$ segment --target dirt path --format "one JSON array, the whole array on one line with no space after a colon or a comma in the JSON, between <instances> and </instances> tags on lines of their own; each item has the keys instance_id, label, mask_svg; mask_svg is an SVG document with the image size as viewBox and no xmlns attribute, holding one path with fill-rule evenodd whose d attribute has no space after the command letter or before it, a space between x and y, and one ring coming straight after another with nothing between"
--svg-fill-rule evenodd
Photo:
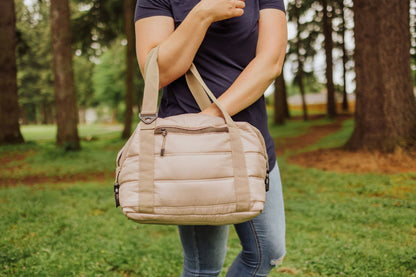
<instances>
[{"instance_id":1,"label":"dirt path","mask_svg":"<svg viewBox=\"0 0 416 277\"><path fill-rule=\"evenodd\" d=\"M96 182L104 182L108 183L108 179L112 178L114 174L113 172L90 172L88 173L83 173L60 175L53 176L39 175L33 175L25 176L21 178L6 178L0 177L0 187L10 186L25 185L48 184L66 183L95 181Z\"/></svg>"},{"instance_id":2,"label":"dirt path","mask_svg":"<svg viewBox=\"0 0 416 277\"><path fill-rule=\"evenodd\" d=\"M287 162L305 167L311 167L321 169L327 171L332 171L348 173L375 173L390 174L410 172L416 172L416 153L411 153L399 150L394 153L385 154L385 153L361 151L354 152L346 151L340 148L335 148L331 149L320 149L312 151L299 153L288 157ZM306 134L301 135L297 137L285 139L278 142L277 147L277 154L282 155L287 149L291 151L301 149L316 143L322 138L341 129L342 125L342 121L347 118L341 117L331 124L311 127Z\"/></svg>"},{"instance_id":3,"label":"dirt path","mask_svg":"<svg viewBox=\"0 0 416 277\"><path fill-rule=\"evenodd\" d=\"M335 122L330 124L317 126L313 126L308 129L307 133L296 137L282 139L277 141L276 149L277 155L280 156L284 154L287 150L294 151L292 150L302 149L310 145L317 143L320 139L329 135L330 134L340 130L342 126L342 122L346 118L338 118Z\"/></svg>"},{"instance_id":4,"label":"dirt path","mask_svg":"<svg viewBox=\"0 0 416 277\"><path fill-rule=\"evenodd\" d=\"M304 167L312 167L328 171L334 171L348 173L376 173L391 174L411 172L416 173L416 155L411 155L411 154L399 151L390 154L365 152L351 152L340 149L320 149L315 151L300 153L288 158L289 163L300 165Z\"/></svg>"}]
</instances>

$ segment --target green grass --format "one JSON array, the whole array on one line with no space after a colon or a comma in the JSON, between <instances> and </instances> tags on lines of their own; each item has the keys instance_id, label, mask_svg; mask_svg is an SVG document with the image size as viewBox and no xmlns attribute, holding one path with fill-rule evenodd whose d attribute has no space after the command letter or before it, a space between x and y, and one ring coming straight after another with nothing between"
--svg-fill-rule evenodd
<instances>
[{"instance_id":1,"label":"green grass","mask_svg":"<svg viewBox=\"0 0 416 277\"><path fill-rule=\"evenodd\" d=\"M54 140L56 137L57 128L56 125L23 125L21 128L22 135L26 141L32 141ZM90 125L80 125L78 129L81 138L91 137L92 136L97 137L111 133L119 133L122 129L121 125L92 124Z\"/></svg>"},{"instance_id":2,"label":"green grass","mask_svg":"<svg viewBox=\"0 0 416 277\"><path fill-rule=\"evenodd\" d=\"M332 123L334 120L327 118L321 118L323 119L307 121L299 120L287 120L287 123L283 125L274 125L270 124L269 128L270 134L271 132L272 137L278 140L282 138L288 138L298 136L306 133L310 127L315 126L323 125Z\"/></svg>"},{"instance_id":3,"label":"green grass","mask_svg":"<svg viewBox=\"0 0 416 277\"><path fill-rule=\"evenodd\" d=\"M180 241L175 226L140 225L126 219L119 209L114 208L112 178L100 182L80 182L75 178L73 182L57 183L44 183L28 186L0 187L0 276L138 276L167 277L180 275L182 258ZM287 231L287 254L281 267L292 274L273 271L269 276L416 276L416 173L388 175L366 174L345 174L304 168L286 163L285 156L279 158L285 199ZM119 134L110 133L98 136L96 141L82 141L82 152L68 153L55 149L53 141L34 142L20 146L8 146L0 148L0 158L25 154L25 159L12 162L6 166L18 169L6 176L17 179L41 173L50 176L65 174L81 174L98 171L113 171L115 154L124 142L118 138ZM273 136L283 138L305 133L313 125L330 123L327 119L312 122L290 121L284 126L272 127ZM320 140L312 149L319 147L337 147L343 144L351 134L353 121L347 120L340 131ZM224 267L229 267L239 250L239 241L233 230L229 238L229 248ZM40 136L51 131L33 130L33 136ZM0 179L10 170L0 169ZM225 276L225 269L221 276Z\"/></svg>"},{"instance_id":4,"label":"green grass","mask_svg":"<svg viewBox=\"0 0 416 277\"><path fill-rule=\"evenodd\" d=\"M98 137L92 141L81 141L82 151L68 152L63 149L57 149L54 142L30 143L23 145L13 145L3 146L0 151L0 156L7 157L13 161L4 167L0 167L0 183L2 178L14 179L17 181L22 178L29 176L58 176L82 174L87 174L90 172L108 172L114 170L115 160L115 156L117 152L122 146L124 142L119 138L119 134L110 134L105 137Z\"/></svg>"},{"instance_id":5,"label":"green grass","mask_svg":"<svg viewBox=\"0 0 416 277\"><path fill-rule=\"evenodd\" d=\"M4 188L0 191L2 223L0 229L3 235L0 244L0 274L14 276L121 276L125 273L142 276L175 276L181 260L180 244L175 234L177 229L173 226L139 225L127 220L118 209L114 208L112 193L112 182L106 183L83 183L63 185L45 185L41 186Z\"/></svg>"},{"instance_id":6,"label":"green grass","mask_svg":"<svg viewBox=\"0 0 416 277\"><path fill-rule=\"evenodd\" d=\"M316 144L311 146L310 148L312 149L325 148L331 148L340 147L344 145L347 141L352 133L354 125L354 121L353 119L349 119L342 122L342 129L339 131L331 134L325 137L320 140Z\"/></svg>"}]
</instances>

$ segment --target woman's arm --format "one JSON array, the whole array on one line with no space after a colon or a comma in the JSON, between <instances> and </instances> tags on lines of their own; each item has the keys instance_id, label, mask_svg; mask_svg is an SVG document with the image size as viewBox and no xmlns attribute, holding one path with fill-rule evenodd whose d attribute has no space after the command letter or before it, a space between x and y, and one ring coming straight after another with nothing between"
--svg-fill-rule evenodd
<instances>
[{"instance_id":1,"label":"woman's arm","mask_svg":"<svg viewBox=\"0 0 416 277\"><path fill-rule=\"evenodd\" d=\"M184 74L189 68L200 46L211 23L230 18L243 15L245 4L244 0L202 0L192 9L175 31L173 18L162 16L158 16L150 17L139 20L135 23L136 37L136 48L139 65L142 72L144 67L146 57L150 50L160 44L158 57L159 75L160 80L159 86L164 87Z\"/></svg>"},{"instance_id":2,"label":"woman's arm","mask_svg":"<svg viewBox=\"0 0 416 277\"><path fill-rule=\"evenodd\" d=\"M259 99L267 88L281 73L286 51L287 41L287 26L285 13L276 9L264 9L260 11L259 28L259 35L256 52L256 57L252 60L226 92L225 92L217 99L231 116L236 114L249 106ZM217 116L222 116L219 110L214 104L201 112L205 114Z\"/></svg>"}]
</instances>

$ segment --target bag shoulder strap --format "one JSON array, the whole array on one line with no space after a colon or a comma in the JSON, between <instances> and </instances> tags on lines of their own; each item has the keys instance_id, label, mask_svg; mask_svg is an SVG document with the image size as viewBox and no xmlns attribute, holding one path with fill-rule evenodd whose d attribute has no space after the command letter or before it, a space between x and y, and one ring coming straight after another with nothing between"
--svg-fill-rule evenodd
<instances>
[{"instance_id":1,"label":"bag shoulder strap","mask_svg":"<svg viewBox=\"0 0 416 277\"><path fill-rule=\"evenodd\" d=\"M139 184L139 200L141 212L149 213L153 213L153 207L154 175L154 135L155 121L157 117L157 101L159 89L159 74L157 61L158 51L158 46L150 51L146 59L145 72L145 83L141 117L143 123L140 124L140 135L139 176L141 176ZM188 80L191 80L192 86L199 89L195 90L198 97L194 98L198 100L208 96L220 110L226 122L229 131L232 156L232 161L234 172L234 184L236 196L236 208L237 212L242 212L248 210L250 203L250 190L243 145L241 139L240 130L227 112L218 101L214 95L206 85L199 74L193 63L186 74Z\"/></svg>"},{"instance_id":2,"label":"bag shoulder strap","mask_svg":"<svg viewBox=\"0 0 416 277\"><path fill-rule=\"evenodd\" d=\"M154 121L157 117L157 104L159 89L159 73L157 60L159 45L149 52L146 59L144 74L145 82L142 107L140 115L141 120L148 124ZM193 63L185 75L189 88L190 86L191 91L201 110L211 105L211 101L215 103L220 110L227 124L227 125L236 127L234 122L226 111L218 101L214 95L206 85L199 73L194 64Z\"/></svg>"}]
</instances>

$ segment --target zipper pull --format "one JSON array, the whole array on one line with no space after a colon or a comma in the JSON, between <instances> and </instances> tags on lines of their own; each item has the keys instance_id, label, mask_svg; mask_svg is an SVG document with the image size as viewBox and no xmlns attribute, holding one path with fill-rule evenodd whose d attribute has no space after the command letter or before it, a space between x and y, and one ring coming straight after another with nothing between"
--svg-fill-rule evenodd
<instances>
[{"instance_id":1,"label":"zipper pull","mask_svg":"<svg viewBox=\"0 0 416 277\"><path fill-rule=\"evenodd\" d=\"M269 190L269 181L270 183L269 174L269 170L267 170L265 180L265 189L267 193Z\"/></svg>"},{"instance_id":2,"label":"zipper pull","mask_svg":"<svg viewBox=\"0 0 416 277\"><path fill-rule=\"evenodd\" d=\"M119 187L120 187L118 182L116 181L114 185L114 189L115 201L116 208L120 206L119 197Z\"/></svg>"},{"instance_id":3,"label":"zipper pull","mask_svg":"<svg viewBox=\"0 0 416 277\"><path fill-rule=\"evenodd\" d=\"M163 139L161 149L160 156L164 156L165 150L165 145L167 133L167 130L165 129L161 129L161 133L163 137Z\"/></svg>"}]
</instances>

